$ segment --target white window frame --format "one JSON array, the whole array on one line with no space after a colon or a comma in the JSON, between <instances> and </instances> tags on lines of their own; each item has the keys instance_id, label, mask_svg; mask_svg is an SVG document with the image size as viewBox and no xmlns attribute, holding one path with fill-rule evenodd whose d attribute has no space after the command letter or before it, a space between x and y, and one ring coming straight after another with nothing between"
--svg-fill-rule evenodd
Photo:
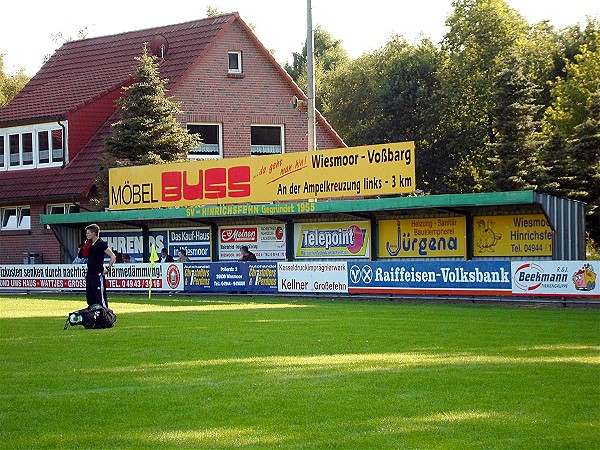
<instances>
[{"instance_id":1,"label":"white window frame","mask_svg":"<svg viewBox=\"0 0 600 450\"><path fill-rule=\"evenodd\" d=\"M22 205L18 206L9 206L0 208L0 231L28 230L31 230L31 207L28 205ZM5 216L8 211L15 211L16 225L4 225L5 220ZM25 209L29 210L29 214L25 216L22 214Z\"/></svg>"},{"instance_id":2,"label":"white window frame","mask_svg":"<svg viewBox=\"0 0 600 450\"><path fill-rule=\"evenodd\" d=\"M46 207L46 212L48 215L53 214L67 214L79 212L79 204L69 203L60 203L56 204L47 204ZM52 210L54 208L58 208L62 209L62 213L57 212L53 213ZM72 208L73 210L76 206L77 210L78 211L71 211Z\"/></svg>"},{"instance_id":3,"label":"white window frame","mask_svg":"<svg viewBox=\"0 0 600 450\"><path fill-rule=\"evenodd\" d=\"M228 66L228 73L231 74L242 74L243 72L242 59L242 52L240 51L228 51L228 60L227 58ZM230 56L233 55L237 55L238 68L237 69L233 68L230 67Z\"/></svg>"},{"instance_id":4,"label":"white window frame","mask_svg":"<svg viewBox=\"0 0 600 450\"><path fill-rule=\"evenodd\" d=\"M214 122L190 122L186 124L186 127L191 125L204 126L218 126L217 134L218 132L218 154L214 154L210 153L203 154L199 153L195 154L188 153L187 159L219 159L223 158L223 144L222 123ZM201 143L194 151L202 152L202 147L207 144Z\"/></svg>"},{"instance_id":5,"label":"white window frame","mask_svg":"<svg viewBox=\"0 0 600 450\"><path fill-rule=\"evenodd\" d=\"M61 123L64 125L64 130L57 122L13 127L0 129L0 138L4 143L4 155L0 154L3 164L0 164L0 171L8 170L12 171L17 170L28 170L37 168L58 167L68 163L68 125L66 121ZM33 159L32 164L23 164L23 134L31 134L32 141ZM19 135L19 165L10 165L10 135ZM47 133L48 139L49 163L40 163L39 134L43 132ZM62 149L53 149L52 131L60 131L62 138ZM63 159L54 161L54 154L57 150L61 150Z\"/></svg>"},{"instance_id":6,"label":"white window frame","mask_svg":"<svg viewBox=\"0 0 600 450\"><path fill-rule=\"evenodd\" d=\"M277 147L275 146L253 145L251 140L251 148L250 150L251 156L258 156L268 154L285 154L285 126L282 124L251 124L251 132L253 127L267 127L280 128L280 152L270 151L268 147Z\"/></svg>"},{"instance_id":7,"label":"white window frame","mask_svg":"<svg viewBox=\"0 0 600 450\"><path fill-rule=\"evenodd\" d=\"M7 157L6 156L8 149L5 135L0 133L0 141L2 145L2 153L0 153L0 171L6 170Z\"/></svg>"},{"instance_id":8,"label":"white window frame","mask_svg":"<svg viewBox=\"0 0 600 450\"><path fill-rule=\"evenodd\" d=\"M60 203L56 204L46 204L46 214L50 215L51 214L64 214L77 213L80 209L80 205L76 203ZM52 212L53 208L58 208L62 209L62 213L60 212ZM50 225L46 225L46 229L50 229ZM71 211L75 207L78 209L75 211Z\"/></svg>"}]
</instances>

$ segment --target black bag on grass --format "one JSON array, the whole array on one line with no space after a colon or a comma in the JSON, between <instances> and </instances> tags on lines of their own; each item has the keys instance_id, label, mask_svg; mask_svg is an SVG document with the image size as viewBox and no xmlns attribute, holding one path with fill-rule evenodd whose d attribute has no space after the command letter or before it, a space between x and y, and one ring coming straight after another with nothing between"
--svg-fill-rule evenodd
<instances>
[{"instance_id":1,"label":"black bag on grass","mask_svg":"<svg viewBox=\"0 0 600 450\"><path fill-rule=\"evenodd\" d=\"M65 331L69 326L83 325L87 329L92 329L109 328L113 327L116 320L116 314L110 309L106 308L99 304L94 304L87 308L69 313L64 327Z\"/></svg>"}]
</instances>

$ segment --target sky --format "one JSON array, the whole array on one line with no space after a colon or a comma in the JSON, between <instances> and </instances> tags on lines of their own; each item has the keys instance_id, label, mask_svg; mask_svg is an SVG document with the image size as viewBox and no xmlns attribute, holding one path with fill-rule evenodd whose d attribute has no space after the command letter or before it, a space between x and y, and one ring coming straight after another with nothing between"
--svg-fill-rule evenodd
<instances>
[{"instance_id":1,"label":"sky","mask_svg":"<svg viewBox=\"0 0 600 450\"><path fill-rule=\"evenodd\" d=\"M22 68L31 77L40 69L45 56L51 55L65 40L56 41L53 36L60 33L66 38L76 38L80 30L86 29L88 38L196 20L205 17L208 6L227 12L237 11L245 22L253 25L259 39L267 49L275 51L275 58L281 63L292 61L292 52L300 52L306 37L307 0L174 0L165 3L149 1L125 0L107 0L92 2L62 0L58 2L46 1L24 2L13 1L3 4L3 22L0 28L0 53L4 53L4 71L10 75ZM354 0L312 0L313 27L320 25L336 39L340 39L349 56L354 58L383 46L395 33L414 43L425 36L438 44L446 31L444 22L452 10L452 0L371 0L365 3ZM586 16L600 17L600 0L505 0L531 23L547 19L558 29L579 23L584 24Z\"/></svg>"}]
</instances>

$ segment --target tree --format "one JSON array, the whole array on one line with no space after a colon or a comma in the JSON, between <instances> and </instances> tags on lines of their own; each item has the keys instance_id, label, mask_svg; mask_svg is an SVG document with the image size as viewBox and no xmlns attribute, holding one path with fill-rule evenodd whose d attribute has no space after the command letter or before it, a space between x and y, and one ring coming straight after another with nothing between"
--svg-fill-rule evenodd
<instances>
[{"instance_id":1,"label":"tree","mask_svg":"<svg viewBox=\"0 0 600 450\"><path fill-rule=\"evenodd\" d=\"M452 112L452 117L446 121L444 131L449 138L448 144L455 149L458 170L453 172L449 180L459 192L467 192L480 189L487 165L489 145L493 143L495 138L492 113L494 106L490 95L496 75L507 67L508 58L516 52L517 44L527 38L528 24L519 14L502 0L457 0L453 2L454 10L445 23L449 29L442 42L442 48L449 54L442 72L442 87L446 100L446 110Z\"/></svg>"},{"instance_id":2,"label":"tree","mask_svg":"<svg viewBox=\"0 0 600 450\"><path fill-rule=\"evenodd\" d=\"M19 70L15 75L7 75L4 70L4 54L0 54L0 107L4 106L17 95L30 79L25 73L23 69Z\"/></svg>"},{"instance_id":3,"label":"tree","mask_svg":"<svg viewBox=\"0 0 600 450\"><path fill-rule=\"evenodd\" d=\"M439 134L439 124L444 113L441 107L439 71L444 56L427 38L416 44L410 44L400 36L393 36L382 48L339 66L329 72L324 79L324 114L349 145L357 145L414 140L416 145L416 157L417 187L432 192L438 192L445 189L444 178L450 165L446 146Z\"/></svg>"},{"instance_id":4,"label":"tree","mask_svg":"<svg viewBox=\"0 0 600 450\"><path fill-rule=\"evenodd\" d=\"M586 121L590 112L588 106L591 100L592 95L600 89L600 45L595 44L600 40L600 32L595 32L593 41L580 47L580 54L576 55L573 62L567 62L564 69L565 77L559 77L552 84L551 94L554 100L552 104L546 111L545 118L547 123L545 131L548 135L557 130L569 139L573 137L576 126Z\"/></svg>"},{"instance_id":5,"label":"tree","mask_svg":"<svg viewBox=\"0 0 600 450\"><path fill-rule=\"evenodd\" d=\"M563 198L567 198L569 194L573 189L575 176L573 166L573 161L571 160L569 143L559 132L555 132L545 143L540 153L541 166L545 169L540 179L539 189L543 192Z\"/></svg>"},{"instance_id":6,"label":"tree","mask_svg":"<svg viewBox=\"0 0 600 450\"><path fill-rule=\"evenodd\" d=\"M588 229L591 236L596 242L600 242L600 88L591 97L587 104L588 118L582 123L576 126L574 130L574 138L571 145L570 154L575 176L574 181L574 189L570 192L569 197L586 203L587 221Z\"/></svg>"},{"instance_id":7,"label":"tree","mask_svg":"<svg viewBox=\"0 0 600 450\"><path fill-rule=\"evenodd\" d=\"M213 7L209 5L209 6L206 7L206 16L209 17L214 17L226 14L226 12L215 7Z\"/></svg>"},{"instance_id":8,"label":"tree","mask_svg":"<svg viewBox=\"0 0 600 450\"><path fill-rule=\"evenodd\" d=\"M319 25L314 29L314 56L315 60L314 64L315 74L315 103L318 110L323 110L323 90L321 86L322 81L327 73L342 64L348 61L348 54L342 46L342 42L333 38L334 37ZM304 92L307 92L307 48L305 42L301 53L292 52L293 61L292 64L285 63L283 67Z\"/></svg>"},{"instance_id":9,"label":"tree","mask_svg":"<svg viewBox=\"0 0 600 450\"><path fill-rule=\"evenodd\" d=\"M160 78L157 58L149 55L145 45L142 56L135 58L139 63L133 74L135 82L124 89L124 94L115 104L121 109L122 119L112 125L112 135L106 139L104 147L105 153L101 162L101 173L96 183L103 201L106 201L108 181L108 168L118 166L152 164L176 161L182 159L199 141L197 135L190 135L177 121L176 116L182 113L178 104L165 95L165 86L168 80Z\"/></svg>"},{"instance_id":10,"label":"tree","mask_svg":"<svg viewBox=\"0 0 600 450\"><path fill-rule=\"evenodd\" d=\"M550 87L547 81L552 80L556 77L556 60L562 60L560 56L563 50L561 40L561 36L548 21L543 21L531 26L528 31L527 38L518 42L514 51L521 59L524 74L539 88L536 97L537 103L546 107L551 103ZM540 110L535 118L541 121L545 108Z\"/></svg>"},{"instance_id":11,"label":"tree","mask_svg":"<svg viewBox=\"0 0 600 450\"><path fill-rule=\"evenodd\" d=\"M444 178L449 168L451 159L439 133L439 124L442 119L443 110L441 107L439 71L443 61L442 53L427 38L413 45L396 35L377 53L380 66L378 73L380 78L377 84L375 100L381 112L381 118L375 125L373 142L394 142L411 140L415 141L417 184L420 189L435 192L445 190Z\"/></svg>"},{"instance_id":12,"label":"tree","mask_svg":"<svg viewBox=\"0 0 600 450\"><path fill-rule=\"evenodd\" d=\"M377 55L366 54L354 60L339 66L332 70L324 77L323 84L324 85L322 98L323 104L323 111L328 120L349 145L358 145L378 142L378 125L382 120L382 109L377 101L379 85L381 78Z\"/></svg>"},{"instance_id":13,"label":"tree","mask_svg":"<svg viewBox=\"0 0 600 450\"><path fill-rule=\"evenodd\" d=\"M524 73L522 61L514 57L510 60L509 67L499 73L495 80L496 89L492 94L493 109L491 111L494 134L493 141L489 144L490 152L490 168L487 172L486 186L488 190L497 191L536 189L542 172L538 159L538 143L534 138L534 134L538 128L534 118L541 107L535 104L537 90Z\"/></svg>"}]
</instances>

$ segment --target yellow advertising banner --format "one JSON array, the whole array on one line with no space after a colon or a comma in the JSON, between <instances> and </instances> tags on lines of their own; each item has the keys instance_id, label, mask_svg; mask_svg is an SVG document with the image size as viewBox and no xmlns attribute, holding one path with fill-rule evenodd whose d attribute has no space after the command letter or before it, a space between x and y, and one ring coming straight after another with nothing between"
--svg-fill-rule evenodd
<instances>
[{"instance_id":1,"label":"yellow advertising banner","mask_svg":"<svg viewBox=\"0 0 600 450\"><path fill-rule=\"evenodd\" d=\"M403 142L328 150L214 160L188 161L177 163L117 168L109 169L109 197L111 210L142 209L192 206L210 204L220 204L307 200L311 198L330 198L402 194L416 191L414 142Z\"/></svg>"},{"instance_id":2,"label":"yellow advertising banner","mask_svg":"<svg viewBox=\"0 0 600 450\"><path fill-rule=\"evenodd\" d=\"M354 222L340 222L298 223L294 224L295 258L370 258L370 250L371 229L369 221L358 221Z\"/></svg>"},{"instance_id":3,"label":"yellow advertising banner","mask_svg":"<svg viewBox=\"0 0 600 450\"><path fill-rule=\"evenodd\" d=\"M544 214L530 214L526 215L473 216L474 248L474 256L552 256L552 242L553 232Z\"/></svg>"},{"instance_id":4,"label":"yellow advertising banner","mask_svg":"<svg viewBox=\"0 0 600 450\"><path fill-rule=\"evenodd\" d=\"M378 220L379 241L378 258L421 258L444 257L466 257L466 217L446 217L444 218L429 218L386 220Z\"/></svg>"}]
</instances>

